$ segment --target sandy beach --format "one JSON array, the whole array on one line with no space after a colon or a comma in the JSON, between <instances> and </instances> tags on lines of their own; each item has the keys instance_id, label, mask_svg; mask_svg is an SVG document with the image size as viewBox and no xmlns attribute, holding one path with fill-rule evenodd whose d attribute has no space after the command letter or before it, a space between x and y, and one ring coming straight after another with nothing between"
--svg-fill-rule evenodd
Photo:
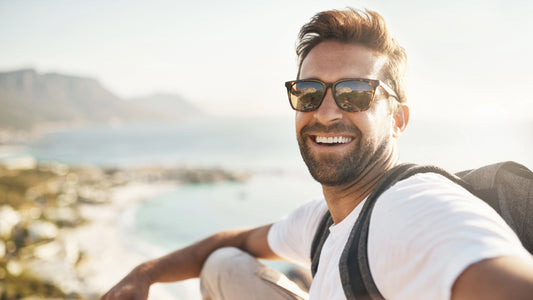
<instances>
[{"instance_id":1,"label":"sandy beach","mask_svg":"<svg viewBox=\"0 0 533 300\"><path fill-rule=\"evenodd\" d=\"M85 204L80 207L83 217L90 221L87 225L81 226L65 233L65 237L74 241L79 245L80 251L84 254L84 258L78 269L78 275L82 280L86 291L94 294L90 297L102 295L138 264L146 260L162 254L161 249L152 249L146 251L148 245L143 245L144 252L139 249L135 249L139 244L131 232L134 220L134 214L137 208L141 203L159 195L177 189L177 184L173 182L151 184L142 182L133 182L112 190L111 200L108 204L95 205ZM169 290L170 284L155 284L150 290L149 300L173 300L198 299L199 295L189 294L197 291L185 291L188 298L180 298ZM195 285L192 280L186 285L191 287Z\"/></svg>"}]
</instances>

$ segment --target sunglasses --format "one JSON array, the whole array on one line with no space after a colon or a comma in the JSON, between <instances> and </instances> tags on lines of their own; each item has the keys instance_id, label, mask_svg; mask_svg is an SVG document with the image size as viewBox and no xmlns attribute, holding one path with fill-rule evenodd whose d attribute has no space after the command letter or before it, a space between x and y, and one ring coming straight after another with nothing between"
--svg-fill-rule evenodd
<instances>
[{"instance_id":1,"label":"sunglasses","mask_svg":"<svg viewBox=\"0 0 533 300\"><path fill-rule=\"evenodd\" d=\"M334 99L339 108L348 112L355 112L364 111L370 108L377 88L381 85L388 94L397 98L396 93L382 81L369 79L355 78L345 78L332 83L326 83L317 79L313 79L297 80L285 82L291 107L296 111L305 112L313 111L319 108L325 97L328 88L332 89Z\"/></svg>"}]
</instances>

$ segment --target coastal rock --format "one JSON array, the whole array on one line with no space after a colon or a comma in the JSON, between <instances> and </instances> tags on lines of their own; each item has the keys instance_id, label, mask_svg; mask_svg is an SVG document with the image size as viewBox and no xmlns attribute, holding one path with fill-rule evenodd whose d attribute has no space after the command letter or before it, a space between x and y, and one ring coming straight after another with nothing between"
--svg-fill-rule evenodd
<instances>
[{"instance_id":1,"label":"coastal rock","mask_svg":"<svg viewBox=\"0 0 533 300\"><path fill-rule=\"evenodd\" d=\"M63 193L57 196L56 201L57 206L61 207L65 207L70 206L76 204L77 200L78 200L78 196L77 192L73 189L70 189Z\"/></svg>"},{"instance_id":2,"label":"coastal rock","mask_svg":"<svg viewBox=\"0 0 533 300\"><path fill-rule=\"evenodd\" d=\"M0 240L0 259L3 259L5 257L7 249L6 245L4 241Z\"/></svg>"},{"instance_id":3,"label":"coastal rock","mask_svg":"<svg viewBox=\"0 0 533 300\"><path fill-rule=\"evenodd\" d=\"M0 236L6 239L10 236L12 232L14 227L21 221L21 217L19 212L18 212L12 207L8 205L4 205L0 207Z\"/></svg>"},{"instance_id":4,"label":"coastal rock","mask_svg":"<svg viewBox=\"0 0 533 300\"><path fill-rule=\"evenodd\" d=\"M110 200L109 199L110 196L108 191L104 189L100 189L90 186L83 186L79 188L78 193L78 201L89 204L101 204L106 203Z\"/></svg>"},{"instance_id":5,"label":"coastal rock","mask_svg":"<svg viewBox=\"0 0 533 300\"><path fill-rule=\"evenodd\" d=\"M248 179L251 175L246 173L241 173L228 171L223 169L202 169L198 168L194 169L189 169L186 168L182 169L178 169L175 173L168 171L174 177L180 180L185 183L212 183L226 181L244 181Z\"/></svg>"},{"instance_id":6,"label":"coastal rock","mask_svg":"<svg viewBox=\"0 0 533 300\"><path fill-rule=\"evenodd\" d=\"M26 155L22 155L14 157L1 159L1 161L4 166L7 170L27 170L32 169L36 167L37 163L36 159L30 156Z\"/></svg>"},{"instance_id":7,"label":"coastal rock","mask_svg":"<svg viewBox=\"0 0 533 300\"><path fill-rule=\"evenodd\" d=\"M16 277L23 273L23 269L22 265L19 262L14 260L11 260L7 262L6 268L8 272L9 273L14 276Z\"/></svg>"},{"instance_id":8,"label":"coastal rock","mask_svg":"<svg viewBox=\"0 0 533 300\"><path fill-rule=\"evenodd\" d=\"M33 274L43 282L46 282L57 287L66 294L73 293L77 293L84 290L83 283L77 278L75 268L62 260L50 260L46 261L42 260L35 260L29 263L29 268Z\"/></svg>"},{"instance_id":9,"label":"coastal rock","mask_svg":"<svg viewBox=\"0 0 533 300\"><path fill-rule=\"evenodd\" d=\"M63 176L67 175L70 169L71 168L67 165L61 163L55 162L51 162L47 163L40 163L37 168L41 171L47 172L48 171L53 173L58 176Z\"/></svg>"},{"instance_id":10,"label":"coastal rock","mask_svg":"<svg viewBox=\"0 0 533 300\"><path fill-rule=\"evenodd\" d=\"M35 221L28 225L28 236L30 240L35 242L37 241L53 239L58 236L58 228L55 224L45 221L39 220Z\"/></svg>"},{"instance_id":11,"label":"coastal rock","mask_svg":"<svg viewBox=\"0 0 533 300\"><path fill-rule=\"evenodd\" d=\"M41 260L49 261L57 258L62 248L60 244L61 243L55 242L57 241L53 241L42 245L38 246L34 248L33 253L34 258Z\"/></svg>"},{"instance_id":12,"label":"coastal rock","mask_svg":"<svg viewBox=\"0 0 533 300\"><path fill-rule=\"evenodd\" d=\"M44 244L34 247L33 252L33 257L30 261L26 262L31 273L44 282L47 282L58 287L67 294L77 294L82 291L85 291L83 280L78 277L76 267L82 256L78 243L75 240L60 236L56 239Z\"/></svg>"},{"instance_id":13,"label":"coastal rock","mask_svg":"<svg viewBox=\"0 0 533 300\"><path fill-rule=\"evenodd\" d=\"M60 226L65 226L72 227L81 224L83 220L82 219L79 213L75 208L71 207L56 207L54 208L49 208L45 210L44 214L47 219L51 221Z\"/></svg>"},{"instance_id":14,"label":"coastal rock","mask_svg":"<svg viewBox=\"0 0 533 300\"><path fill-rule=\"evenodd\" d=\"M39 246L35 247L34 252L34 258L46 261L62 261L68 265L73 267L77 264L81 257L81 252L78 244L72 240L66 239L64 240L55 240Z\"/></svg>"}]
</instances>

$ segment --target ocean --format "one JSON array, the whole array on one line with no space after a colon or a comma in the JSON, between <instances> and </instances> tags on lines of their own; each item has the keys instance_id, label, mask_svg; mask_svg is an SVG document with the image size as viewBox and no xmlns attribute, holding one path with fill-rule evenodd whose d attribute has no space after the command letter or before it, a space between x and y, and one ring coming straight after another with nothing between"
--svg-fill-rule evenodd
<instances>
[{"instance_id":1,"label":"ocean","mask_svg":"<svg viewBox=\"0 0 533 300\"><path fill-rule=\"evenodd\" d=\"M201 166L220 167L231 169L261 171L281 171L285 173L307 174L306 168L300 157L294 131L293 118L236 118L206 117L179 123L153 123L122 126L100 126L50 133L28 145L27 152L41 161L57 161L73 165L95 165L113 167L121 167L151 165ZM522 163L531 168L533 164L533 156L531 152L533 141L533 119L503 119L487 117L483 119L466 120L456 119L412 119L406 131L400 138L400 152L403 161L436 164L451 171L457 171L503 160L514 160Z\"/></svg>"},{"instance_id":2,"label":"ocean","mask_svg":"<svg viewBox=\"0 0 533 300\"><path fill-rule=\"evenodd\" d=\"M135 242L131 246L147 257L157 256L183 246L217 231L228 228L259 225L276 220L307 201L321 196L321 188L309 175L299 153L292 118L232 118L210 117L179 123L140 124L124 126L101 126L50 133L28 145L26 152L40 161L56 161L72 165L93 165L109 167L125 167L154 165L219 167L232 170L252 172L252 178L244 182L231 182L182 186L147 201L125 213L125 229ZM533 169L533 120L511 120L495 122L489 119L469 122L427 119L413 121L404 135L400 139L400 150L403 161L437 164L451 171L457 171L505 160L515 160ZM195 284L176 284L169 286L178 299L194 299Z\"/></svg>"}]
</instances>

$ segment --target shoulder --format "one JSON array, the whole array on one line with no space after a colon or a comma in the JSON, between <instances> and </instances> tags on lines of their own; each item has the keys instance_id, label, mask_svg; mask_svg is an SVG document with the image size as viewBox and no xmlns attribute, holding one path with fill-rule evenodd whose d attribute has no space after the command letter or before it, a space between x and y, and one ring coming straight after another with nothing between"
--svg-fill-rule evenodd
<instances>
[{"instance_id":1,"label":"shoulder","mask_svg":"<svg viewBox=\"0 0 533 300\"><path fill-rule=\"evenodd\" d=\"M427 238L434 240L439 240L435 233L446 236L459 234L466 231L482 231L486 233L495 233L502 236L507 236L514 242L518 241L517 237L497 212L489 205L459 185L438 174L432 173L421 173L399 182L383 193L376 203L372 217L374 224L370 226L377 226L387 230L381 232L389 232L398 231L404 238L408 237L413 239L413 244L425 237L422 233L428 233Z\"/></svg>"},{"instance_id":2,"label":"shoulder","mask_svg":"<svg viewBox=\"0 0 533 300\"><path fill-rule=\"evenodd\" d=\"M274 223L270 229L268 235L268 243L271 248L277 255L295 263L305 266L310 265L310 254L311 244L320 221L327 210L327 206L324 199L318 199L307 203L299 207L283 218Z\"/></svg>"},{"instance_id":3,"label":"shoulder","mask_svg":"<svg viewBox=\"0 0 533 300\"><path fill-rule=\"evenodd\" d=\"M487 213L497 217L497 213L487 204L482 200L478 198L462 187L441 175L434 173L420 173L397 183L382 194L375 207L379 211L386 210L398 213L416 214L416 211L425 210L447 213L456 213L458 209L468 209L474 208L481 213Z\"/></svg>"},{"instance_id":4,"label":"shoulder","mask_svg":"<svg viewBox=\"0 0 533 300\"><path fill-rule=\"evenodd\" d=\"M406 192L410 193L415 192L432 192L431 194L438 196L445 192L468 192L464 188L441 175L436 173L429 172L427 173L419 173L398 182L389 189L384 192L382 196L386 196L391 194L395 194L401 192ZM428 187L432 189L428 190Z\"/></svg>"},{"instance_id":5,"label":"shoulder","mask_svg":"<svg viewBox=\"0 0 533 300\"><path fill-rule=\"evenodd\" d=\"M370 266L375 276L376 283L385 296L395 295L400 299L409 299L414 295L424 294L433 299L444 299L449 298L452 284L460 273L471 264L484 259L502 256L520 256L526 254L516 235L503 220L490 206L461 187L440 175L432 173L425 173L415 175L394 185L378 199L371 218L368 249Z\"/></svg>"},{"instance_id":6,"label":"shoulder","mask_svg":"<svg viewBox=\"0 0 533 300\"><path fill-rule=\"evenodd\" d=\"M296 230L300 232L305 228L312 229L308 231L315 230L322 217L327 211L327 205L324 199L317 199L306 203L297 208L290 213L273 224L271 231L282 230Z\"/></svg>"}]
</instances>

